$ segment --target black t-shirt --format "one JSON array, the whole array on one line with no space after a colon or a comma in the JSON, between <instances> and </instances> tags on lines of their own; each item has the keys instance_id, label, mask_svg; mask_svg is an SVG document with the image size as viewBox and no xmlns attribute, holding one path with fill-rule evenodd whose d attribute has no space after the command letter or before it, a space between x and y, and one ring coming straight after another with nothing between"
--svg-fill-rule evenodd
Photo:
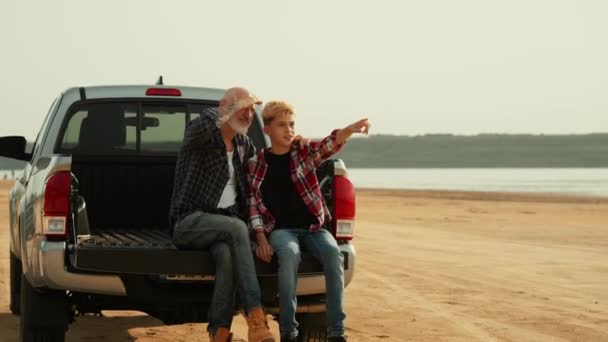
<instances>
[{"instance_id":1,"label":"black t-shirt","mask_svg":"<svg viewBox=\"0 0 608 342\"><path fill-rule=\"evenodd\" d=\"M276 155L266 150L265 157L268 166L267 171L261 186L262 200L276 221L275 229L288 228L301 228L308 229L311 224L317 223L317 219L310 211L298 193L291 177L289 169L290 157L290 153L286 153L281 155Z\"/></svg>"}]
</instances>

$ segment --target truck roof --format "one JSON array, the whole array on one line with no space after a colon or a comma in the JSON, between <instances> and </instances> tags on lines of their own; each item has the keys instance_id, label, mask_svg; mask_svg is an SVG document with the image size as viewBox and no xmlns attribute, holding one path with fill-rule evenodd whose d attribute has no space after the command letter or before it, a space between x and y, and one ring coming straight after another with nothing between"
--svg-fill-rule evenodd
<instances>
[{"instance_id":1,"label":"truck roof","mask_svg":"<svg viewBox=\"0 0 608 342\"><path fill-rule=\"evenodd\" d=\"M103 85L101 86L73 87L66 90L63 95L74 95L78 94L82 99L83 95L86 99L105 98L142 98L146 97L169 98L208 100L219 101L225 92L225 89L187 86L161 85ZM167 96L165 95L147 95L146 92L150 89L168 90L175 89L179 90L180 95Z\"/></svg>"}]
</instances>

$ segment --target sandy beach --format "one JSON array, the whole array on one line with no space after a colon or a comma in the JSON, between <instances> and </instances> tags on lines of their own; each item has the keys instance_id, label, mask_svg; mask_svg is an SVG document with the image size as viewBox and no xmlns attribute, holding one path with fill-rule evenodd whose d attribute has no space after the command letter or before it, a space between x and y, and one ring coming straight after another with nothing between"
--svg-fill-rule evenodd
<instances>
[{"instance_id":1,"label":"sandy beach","mask_svg":"<svg viewBox=\"0 0 608 342\"><path fill-rule=\"evenodd\" d=\"M358 253L355 278L346 291L347 332L351 341L608 341L608 198L581 198L564 196L428 191L358 190L357 195L357 217L354 243ZM157 320L138 312L104 312L104 317L79 317L67 333L67 341L207 341L204 324L164 326ZM0 303L0 341L17 341L19 325L18 317L11 315L8 306L9 285L8 264L9 235L7 211L10 182L0 182L0 250ZM244 321L238 316L233 327L238 341L244 341L246 330Z\"/></svg>"}]
</instances>

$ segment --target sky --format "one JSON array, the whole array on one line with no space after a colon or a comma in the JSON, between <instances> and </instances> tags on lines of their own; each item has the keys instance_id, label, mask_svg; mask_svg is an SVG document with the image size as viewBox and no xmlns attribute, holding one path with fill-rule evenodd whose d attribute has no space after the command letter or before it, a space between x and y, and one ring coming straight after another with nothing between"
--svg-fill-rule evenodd
<instances>
[{"instance_id":1,"label":"sky","mask_svg":"<svg viewBox=\"0 0 608 342\"><path fill-rule=\"evenodd\" d=\"M608 0L460 0L292 1L286 0L234 1L162 1L148 0L60 1L0 1L0 98L2 105L0 135L21 135L34 138L52 101L62 91L73 86L120 84L153 84L161 74L166 84L225 88L236 85L247 87L264 100L284 99L297 107L296 129L305 136L319 137L364 117L370 118L373 134L414 135L432 133L472 134L487 133L577 134L608 131Z\"/></svg>"}]
</instances>

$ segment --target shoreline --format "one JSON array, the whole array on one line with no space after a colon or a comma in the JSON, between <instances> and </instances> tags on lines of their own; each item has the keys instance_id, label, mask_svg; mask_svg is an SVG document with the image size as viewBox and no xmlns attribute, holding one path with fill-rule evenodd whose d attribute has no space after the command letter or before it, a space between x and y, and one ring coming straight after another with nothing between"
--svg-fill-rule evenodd
<instances>
[{"instance_id":1,"label":"shoreline","mask_svg":"<svg viewBox=\"0 0 608 342\"><path fill-rule=\"evenodd\" d=\"M579 195L563 193L525 192L474 191L462 190L436 189L398 189L376 188L359 188L355 187L357 195L361 193L393 197L425 198L434 199L462 200L479 201L530 202L553 203L574 203L601 204L608 203L608 197Z\"/></svg>"},{"instance_id":2,"label":"shoreline","mask_svg":"<svg viewBox=\"0 0 608 342\"><path fill-rule=\"evenodd\" d=\"M481 201L502 202L528 202L551 203L595 204L608 204L608 197L579 195L563 193L523 192L491 191L475 191L461 190L439 189L398 189L376 188L359 188L355 186L356 194L377 195L391 197L420 198L436 199L455 200ZM15 180L0 180L0 188L10 190Z\"/></svg>"}]
</instances>

